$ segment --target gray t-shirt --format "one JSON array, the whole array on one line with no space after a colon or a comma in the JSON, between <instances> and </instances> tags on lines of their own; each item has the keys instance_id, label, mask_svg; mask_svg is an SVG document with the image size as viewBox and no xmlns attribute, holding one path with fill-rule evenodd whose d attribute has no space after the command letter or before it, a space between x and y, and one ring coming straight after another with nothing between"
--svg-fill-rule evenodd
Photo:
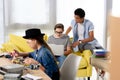
<instances>
[{"instance_id":1,"label":"gray t-shirt","mask_svg":"<svg viewBox=\"0 0 120 80\"><path fill-rule=\"evenodd\" d=\"M47 43L52 44L60 45L64 45L64 50L66 50L68 46L71 46L71 42L70 41L69 36L68 36L64 34L63 35L61 38L55 38L54 35L51 35L48 39Z\"/></svg>"}]
</instances>

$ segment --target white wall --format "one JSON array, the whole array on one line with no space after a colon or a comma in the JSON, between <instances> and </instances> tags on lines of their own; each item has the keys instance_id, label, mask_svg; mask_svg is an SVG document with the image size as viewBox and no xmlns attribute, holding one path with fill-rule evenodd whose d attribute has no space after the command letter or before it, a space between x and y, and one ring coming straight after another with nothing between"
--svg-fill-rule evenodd
<instances>
[{"instance_id":1,"label":"white wall","mask_svg":"<svg viewBox=\"0 0 120 80\"><path fill-rule=\"evenodd\" d=\"M120 0L113 0L112 7L112 15L118 17L120 17Z\"/></svg>"},{"instance_id":2,"label":"white wall","mask_svg":"<svg viewBox=\"0 0 120 80\"><path fill-rule=\"evenodd\" d=\"M0 48L1 46L1 45L4 41L4 13L3 4L3 0L0 0Z\"/></svg>"},{"instance_id":3,"label":"white wall","mask_svg":"<svg viewBox=\"0 0 120 80\"><path fill-rule=\"evenodd\" d=\"M106 31L105 33L106 29L105 31L106 27L106 0L57 0L57 23L63 23L65 26L65 30L69 25L70 27L70 23L71 21L74 17L74 10L77 8L83 8L85 10L86 14L86 18L92 21L95 27L95 28L94 32L95 36L99 42L103 47L105 47L105 43ZM72 36L72 33L70 33L70 36Z\"/></svg>"}]
</instances>

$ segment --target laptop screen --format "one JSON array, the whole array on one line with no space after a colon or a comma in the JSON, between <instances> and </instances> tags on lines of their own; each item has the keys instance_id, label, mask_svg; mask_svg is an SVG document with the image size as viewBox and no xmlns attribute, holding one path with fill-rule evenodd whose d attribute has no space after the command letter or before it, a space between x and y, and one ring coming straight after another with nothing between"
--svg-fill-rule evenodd
<instances>
[{"instance_id":1,"label":"laptop screen","mask_svg":"<svg viewBox=\"0 0 120 80\"><path fill-rule=\"evenodd\" d=\"M52 44L48 44L52 51L54 55L59 56L64 54L64 45L60 45Z\"/></svg>"}]
</instances>

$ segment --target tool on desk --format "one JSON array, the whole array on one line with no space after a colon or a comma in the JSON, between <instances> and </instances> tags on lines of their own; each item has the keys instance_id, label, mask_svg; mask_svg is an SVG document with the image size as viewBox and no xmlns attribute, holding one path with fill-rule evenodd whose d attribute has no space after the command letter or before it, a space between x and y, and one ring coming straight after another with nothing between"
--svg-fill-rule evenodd
<instances>
[{"instance_id":1,"label":"tool on desk","mask_svg":"<svg viewBox=\"0 0 120 80\"><path fill-rule=\"evenodd\" d=\"M0 55L0 57L3 57L4 56L1 52Z\"/></svg>"},{"instance_id":2,"label":"tool on desk","mask_svg":"<svg viewBox=\"0 0 120 80\"><path fill-rule=\"evenodd\" d=\"M10 64L12 65L2 66L1 65L0 69L8 73L21 73L23 71L24 67L23 65L17 64Z\"/></svg>"},{"instance_id":3,"label":"tool on desk","mask_svg":"<svg viewBox=\"0 0 120 80\"><path fill-rule=\"evenodd\" d=\"M24 66L19 64L10 64L12 65L2 66L0 68L0 74L4 75L4 80L19 80L20 77L23 73Z\"/></svg>"},{"instance_id":4,"label":"tool on desk","mask_svg":"<svg viewBox=\"0 0 120 80\"><path fill-rule=\"evenodd\" d=\"M24 59L23 57L14 57L12 60L13 63L18 64L23 64L24 62L23 63Z\"/></svg>"},{"instance_id":5,"label":"tool on desk","mask_svg":"<svg viewBox=\"0 0 120 80\"><path fill-rule=\"evenodd\" d=\"M0 57L11 58L13 57L8 53L0 53Z\"/></svg>"},{"instance_id":6,"label":"tool on desk","mask_svg":"<svg viewBox=\"0 0 120 80\"><path fill-rule=\"evenodd\" d=\"M5 71L1 70L0 69L0 74L5 75L7 73Z\"/></svg>"},{"instance_id":7,"label":"tool on desk","mask_svg":"<svg viewBox=\"0 0 120 80\"><path fill-rule=\"evenodd\" d=\"M4 80L20 80L21 76L21 74L8 73L4 75Z\"/></svg>"},{"instance_id":8,"label":"tool on desk","mask_svg":"<svg viewBox=\"0 0 120 80\"><path fill-rule=\"evenodd\" d=\"M9 54L5 55L4 54L5 58L13 59L11 58L13 57Z\"/></svg>"}]
</instances>

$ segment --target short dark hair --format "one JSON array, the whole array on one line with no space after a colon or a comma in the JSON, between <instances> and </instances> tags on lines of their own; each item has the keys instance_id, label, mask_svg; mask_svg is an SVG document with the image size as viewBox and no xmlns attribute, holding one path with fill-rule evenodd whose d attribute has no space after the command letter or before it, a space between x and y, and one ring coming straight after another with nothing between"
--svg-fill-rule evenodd
<instances>
[{"instance_id":1,"label":"short dark hair","mask_svg":"<svg viewBox=\"0 0 120 80\"><path fill-rule=\"evenodd\" d=\"M85 11L81 8L77 8L74 12L74 14L79 16L80 18L84 18L85 16Z\"/></svg>"},{"instance_id":2,"label":"short dark hair","mask_svg":"<svg viewBox=\"0 0 120 80\"><path fill-rule=\"evenodd\" d=\"M64 25L60 23L59 23L55 25L54 30L56 30L56 28L61 28L64 32Z\"/></svg>"}]
</instances>

